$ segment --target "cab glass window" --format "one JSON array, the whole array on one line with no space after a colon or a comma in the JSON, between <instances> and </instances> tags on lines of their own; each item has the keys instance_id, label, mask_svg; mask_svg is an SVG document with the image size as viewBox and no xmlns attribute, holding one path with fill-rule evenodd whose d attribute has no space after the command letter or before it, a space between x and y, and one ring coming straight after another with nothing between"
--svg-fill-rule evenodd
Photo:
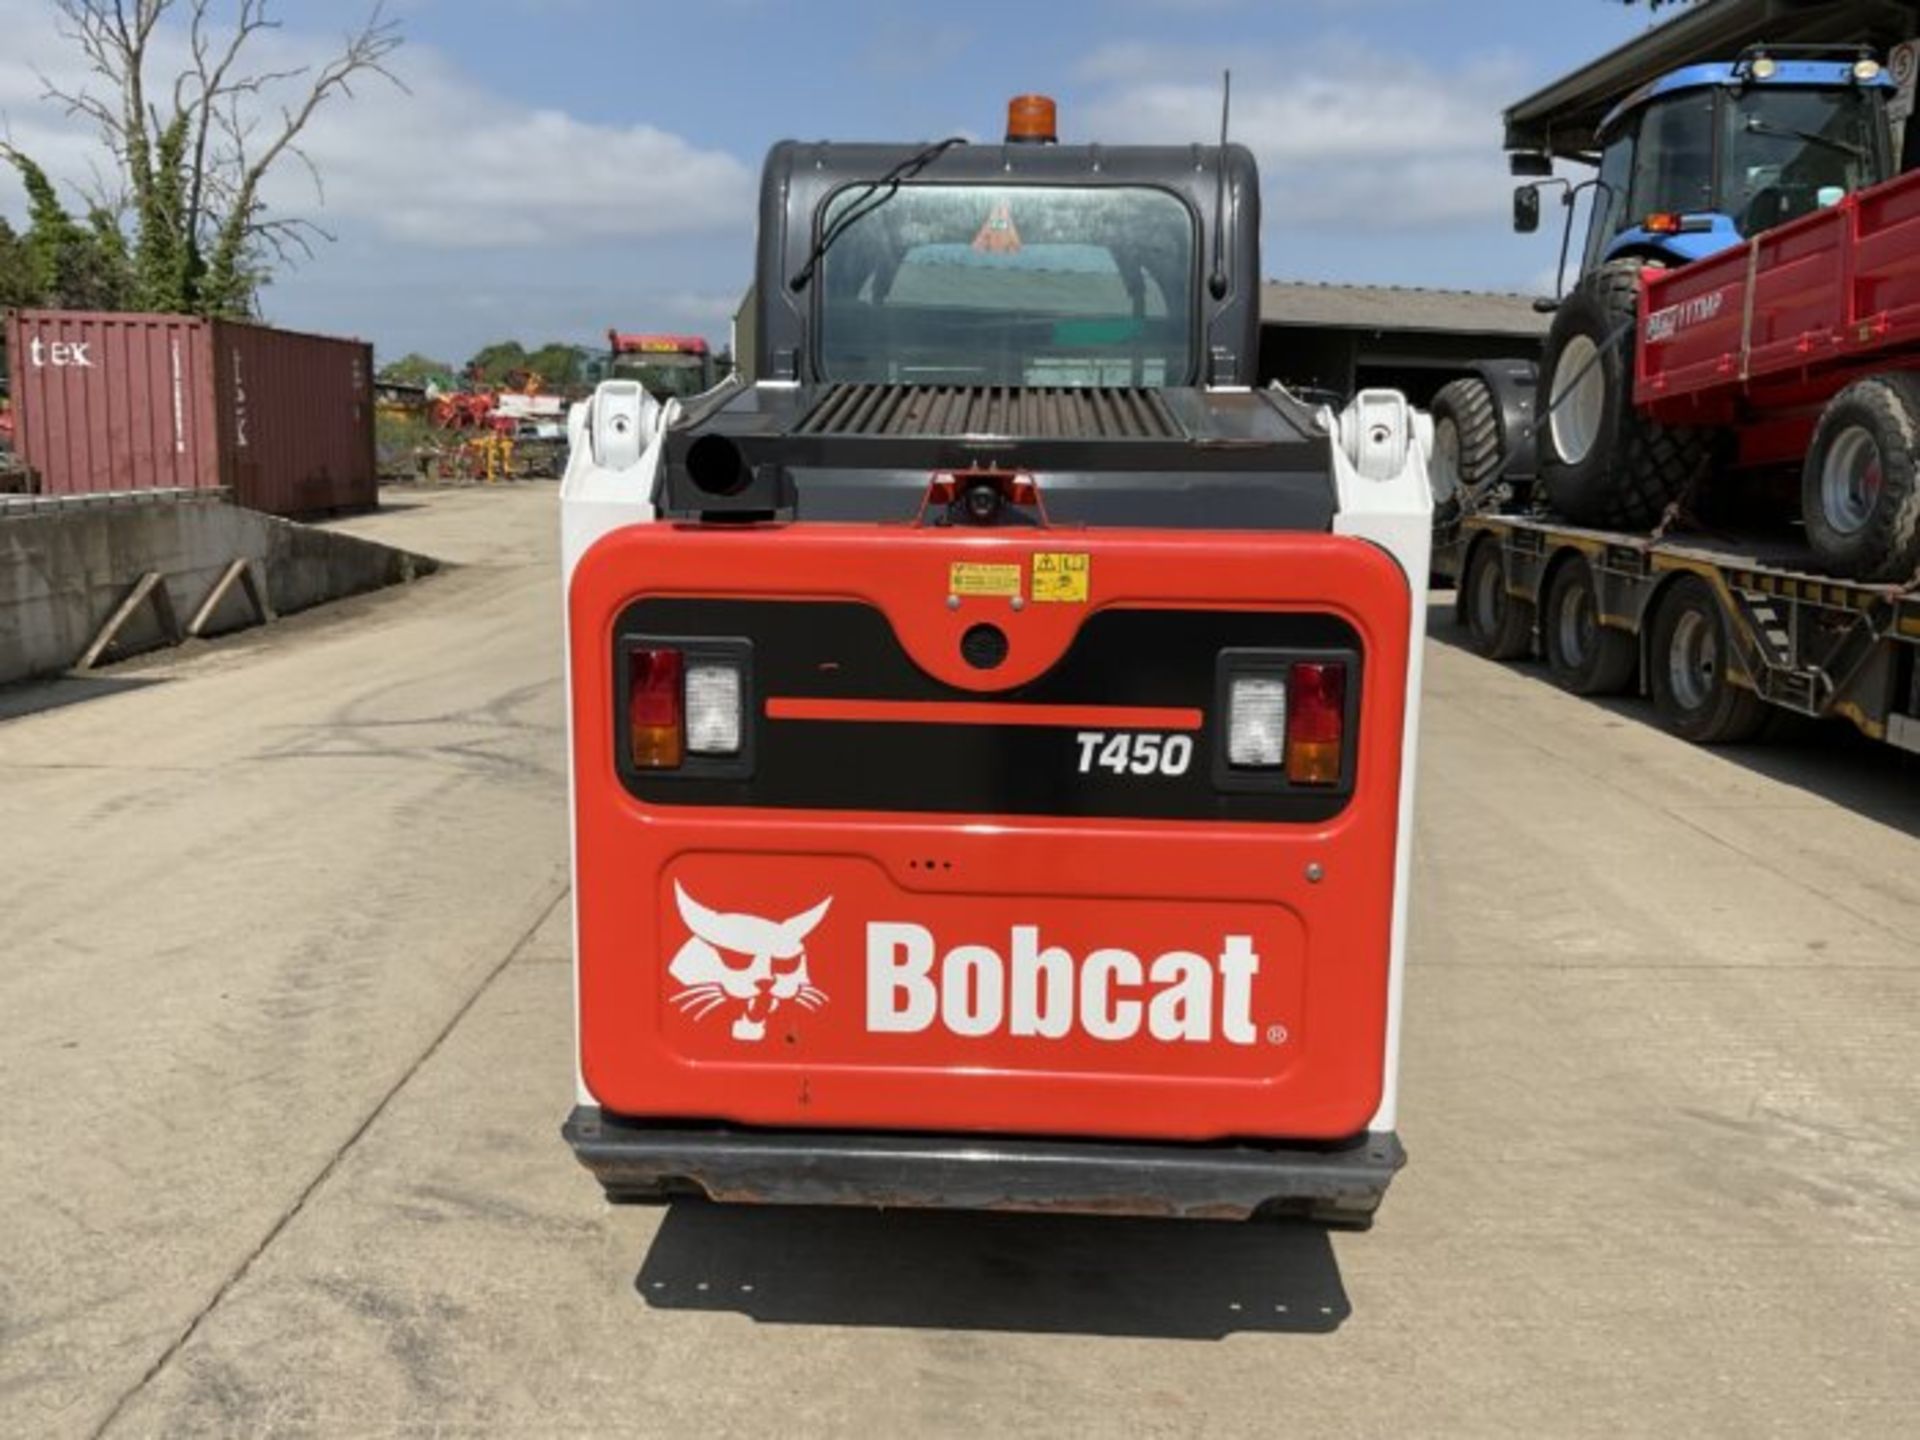
<instances>
[{"instance_id":1,"label":"cab glass window","mask_svg":"<svg viewBox=\"0 0 1920 1440\"><path fill-rule=\"evenodd\" d=\"M846 228L827 253L819 275L819 365L824 378L837 381L978 385L1161 386L1191 383L1194 373L1195 220L1185 204L1167 192L1144 187L1073 187L910 184ZM831 198L821 222L827 225L862 198L857 185Z\"/></svg>"},{"instance_id":2,"label":"cab glass window","mask_svg":"<svg viewBox=\"0 0 1920 1440\"><path fill-rule=\"evenodd\" d=\"M1866 91L1755 86L1725 106L1723 206L1743 235L1751 235L1814 211L1882 178L1876 99Z\"/></svg>"},{"instance_id":3,"label":"cab glass window","mask_svg":"<svg viewBox=\"0 0 1920 1440\"><path fill-rule=\"evenodd\" d=\"M1714 93L1710 90L1684 92L1648 104L1639 123L1628 211L1633 223L1659 211L1682 214L1713 210L1714 184Z\"/></svg>"}]
</instances>

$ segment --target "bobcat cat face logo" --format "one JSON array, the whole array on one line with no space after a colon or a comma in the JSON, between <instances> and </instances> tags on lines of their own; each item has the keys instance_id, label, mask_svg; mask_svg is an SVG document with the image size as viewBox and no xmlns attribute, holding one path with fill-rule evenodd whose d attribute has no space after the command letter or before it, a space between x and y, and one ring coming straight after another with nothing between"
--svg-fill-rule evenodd
<instances>
[{"instance_id":1,"label":"bobcat cat face logo","mask_svg":"<svg viewBox=\"0 0 1920 1440\"><path fill-rule=\"evenodd\" d=\"M717 1010L733 1012L731 1035L737 1041L763 1040L768 1016L788 1001L817 1011L829 998L810 982L804 941L833 903L830 896L808 911L778 922L747 914L723 914L704 907L675 882L678 911L690 934L669 965L669 975L682 986L669 1000L697 1021Z\"/></svg>"}]
</instances>

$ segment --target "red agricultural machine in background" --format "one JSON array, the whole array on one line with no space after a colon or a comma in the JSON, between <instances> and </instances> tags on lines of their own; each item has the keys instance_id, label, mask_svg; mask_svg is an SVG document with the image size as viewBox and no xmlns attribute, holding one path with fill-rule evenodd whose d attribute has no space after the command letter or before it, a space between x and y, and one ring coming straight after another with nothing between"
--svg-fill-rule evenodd
<instances>
[{"instance_id":1,"label":"red agricultural machine in background","mask_svg":"<svg viewBox=\"0 0 1920 1440\"><path fill-rule=\"evenodd\" d=\"M497 397L492 390L447 392L438 396L432 401L431 417L433 423L437 428L459 430L478 430L490 427Z\"/></svg>"},{"instance_id":2,"label":"red agricultural machine in background","mask_svg":"<svg viewBox=\"0 0 1920 1440\"><path fill-rule=\"evenodd\" d=\"M563 397L545 395L545 377L532 370L510 371L500 387L483 386L476 375L469 378L472 389L442 393L433 400L431 420L439 428L461 430L488 429L511 436L521 421L536 413L548 413L557 422L563 411Z\"/></svg>"},{"instance_id":3,"label":"red agricultural machine in background","mask_svg":"<svg viewBox=\"0 0 1920 1440\"><path fill-rule=\"evenodd\" d=\"M655 400L663 402L671 398L685 399L711 389L716 382L716 365L708 343L702 336L664 333L625 333L608 329L609 357L605 378L637 380Z\"/></svg>"}]
</instances>

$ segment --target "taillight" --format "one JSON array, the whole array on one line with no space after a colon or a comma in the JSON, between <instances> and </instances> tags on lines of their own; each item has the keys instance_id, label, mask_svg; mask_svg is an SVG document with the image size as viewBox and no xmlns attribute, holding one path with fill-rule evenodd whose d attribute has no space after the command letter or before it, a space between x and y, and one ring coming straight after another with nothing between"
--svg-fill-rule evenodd
<instances>
[{"instance_id":1,"label":"taillight","mask_svg":"<svg viewBox=\"0 0 1920 1440\"><path fill-rule=\"evenodd\" d=\"M1339 784L1342 772L1347 671L1344 661L1293 662L1289 672L1286 736L1286 771L1288 782L1295 785L1328 786Z\"/></svg>"},{"instance_id":2,"label":"taillight","mask_svg":"<svg viewBox=\"0 0 1920 1440\"><path fill-rule=\"evenodd\" d=\"M1348 709L1358 656L1350 652L1259 650L1249 648L1222 651L1217 691L1221 730L1214 764L1216 785L1227 791L1281 791L1308 788L1336 789L1353 784L1351 757L1346 753Z\"/></svg>"},{"instance_id":3,"label":"taillight","mask_svg":"<svg viewBox=\"0 0 1920 1440\"><path fill-rule=\"evenodd\" d=\"M628 742L631 762L637 769L672 769L680 765L684 753L683 697L684 656L677 648L634 649L629 652Z\"/></svg>"}]
</instances>

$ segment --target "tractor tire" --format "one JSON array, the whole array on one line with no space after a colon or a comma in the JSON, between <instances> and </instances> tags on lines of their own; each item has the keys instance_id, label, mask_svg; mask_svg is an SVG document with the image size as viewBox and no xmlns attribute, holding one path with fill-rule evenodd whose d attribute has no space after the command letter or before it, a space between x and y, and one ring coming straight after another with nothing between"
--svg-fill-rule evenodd
<instances>
[{"instance_id":1,"label":"tractor tire","mask_svg":"<svg viewBox=\"0 0 1920 1440\"><path fill-rule=\"evenodd\" d=\"M1540 480L1551 507L1575 524L1607 529L1643 530L1656 526L1668 505L1686 493L1707 471L1711 458L1712 431L1659 425L1643 418L1632 405L1633 362L1641 260L1614 260L1590 273L1563 301L1550 328L1542 367Z\"/></svg>"},{"instance_id":2,"label":"tractor tire","mask_svg":"<svg viewBox=\"0 0 1920 1440\"><path fill-rule=\"evenodd\" d=\"M1551 677L1560 687L1578 696L1615 695L1628 688L1638 665L1637 643L1631 633L1602 624L1591 566L1583 557L1575 556L1560 563L1550 583L1540 623L1542 646Z\"/></svg>"},{"instance_id":3,"label":"tractor tire","mask_svg":"<svg viewBox=\"0 0 1920 1440\"><path fill-rule=\"evenodd\" d=\"M1766 721L1769 707L1750 689L1731 682L1725 661L1733 649L1721 608L1711 587L1697 576L1684 576L1661 599L1654 620L1648 655L1649 682L1655 709L1668 731L1702 745L1738 744L1754 739Z\"/></svg>"},{"instance_id":4,"label":"tractor tire","mask_svg":"<svg viewBox=\"0 0 1920 1440\"><path fill-rule=\"evenodd\" d=\"M1476 543L1467 565L1458 600L1459 612L1467 628L1470 649L1487 659L1505 662L1531 654L1534 605L1508 594L1500 545L1490 539Z\"/></svg>"},{"instance_id":5,"label":"tractor tire","mask_svg":"<svg viewBox=\"0 0 1920 1440\"><path fill-rule=\"evenodd\" d=\"M1801 509L1808 539L1820 561L1839 575L1866 581L1900 582L1915 578L1920 569L1920 471L1914 450L1920 443L1920 375L1898 371L1861 379L1843 389L1821 413L1801 477Z\"/></svg>"},{"instance_id":6,"label":"tractor tire","mask_svg":"<svg viewBox=\"0 0 1920 1440\"><path fill-rule=\"evenodd\" d=\"M1484 380L1471 375L1449 382L1436 393L1429 407L1434 427L1434 456L1429 468L1436 526L1447 523L1479 509L1478 502L1505 465L1500 420L1493 393Z\"/></svg>"}]
</instances>

